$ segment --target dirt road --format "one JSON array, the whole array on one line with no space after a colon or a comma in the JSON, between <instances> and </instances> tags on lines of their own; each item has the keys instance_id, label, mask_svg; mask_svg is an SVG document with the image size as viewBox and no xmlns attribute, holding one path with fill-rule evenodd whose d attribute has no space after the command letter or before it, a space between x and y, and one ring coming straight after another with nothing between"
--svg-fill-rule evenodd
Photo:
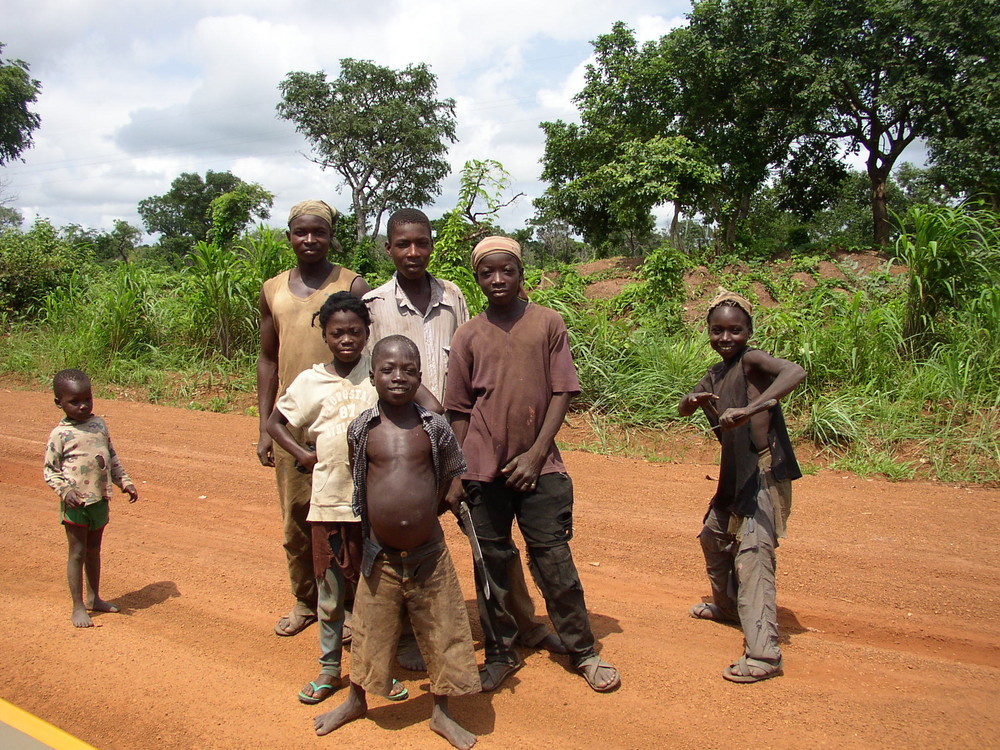
<instances>
[{"instance_id":1,"label":"dirt road","mask_svg":"<svg viewBox=\"0 0 1000 750\"><path fill-rule=\"evenodd\" d=\"M731 627L690 619L686 609L708 592L696 532L716 474L714 466L657 464L569 452L565 456L577 489L575 555L603 656L621 668L624 686L609 696L594 693L557 657L534 653L500 692L453 701L456 718L479 735L482 748L719 748L997 748L1000 724L1000 491L925 483L894 484L826 471L798 481L789 537L779 549L779 610L787 675L756 685L734 685L721 680L721 669L740 653L741 635ZM299 705L295 694L316 672L316 629L291 639L273 636L272 625L289 604L272 474L255 463L255 419L123 402L97 401L127 467L143 494L134 506L116 497L105 542L102 595L120 606L123 613L98 615L96 629L73 629L65 577L66 545L54 495L41 479L43 445L60 414L47 393L2 391L0 409L8 415L0 429L0 528L3 543L0 589L0 695L104 750L220 748L447 747L426 725L431 703L424 677L400 671L412 697L402 705L373 698L369 717L323 739L313 736L311 718L324 709ZM469 550L450 519L446 530L470 609L475 612Z\"/></svg>"}]
</instances>

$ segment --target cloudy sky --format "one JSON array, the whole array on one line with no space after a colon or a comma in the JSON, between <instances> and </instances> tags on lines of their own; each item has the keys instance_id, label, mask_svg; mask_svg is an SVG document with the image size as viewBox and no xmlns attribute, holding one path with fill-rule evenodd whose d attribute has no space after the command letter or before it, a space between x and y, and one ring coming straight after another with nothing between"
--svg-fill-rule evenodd
<instances>
[{"instance_id":1,"label":"cloudy sky","mask_svg":"<svg viewBox=\"0 0 1000 750\"><path fill-rule=\"evenodd\" d=\"M539 178L544 141L539 122L577 117L571 99L581 88L592 41L621 19L643 40L657 38L682 22L691 5L685 0L509 0L503 3L451 0L345 2L341 0L274 2L270 0L177 0L167 3L142 0L7 0L0 32L4 59L24 59L43 88L35 109L43 121L24 160L0 169L4 197L30 221L40 215L55 223L110 229L117 218L142 227L135 207L142 198L166 192L180 172L230 171L245 180L257 182L276 195L270 224L281 225L290 206L303 198L322 197L342 210L350 208L349 191L340 192L337 177L306 159L310 147L289 122L275 118L279 83L289 71L326 71L331 78L338 74L340 58L367 59L396 69L424 61L438 77L439 96L455 98L459 140L448 153L454 170L436 204L428 210L433 218L454 205L458 171L467 159L496 159L512 174L512 191L527 194L499 217L505 229L518 229L532 214L531 200L545 189Z\"/></svg>"}]
</instances>

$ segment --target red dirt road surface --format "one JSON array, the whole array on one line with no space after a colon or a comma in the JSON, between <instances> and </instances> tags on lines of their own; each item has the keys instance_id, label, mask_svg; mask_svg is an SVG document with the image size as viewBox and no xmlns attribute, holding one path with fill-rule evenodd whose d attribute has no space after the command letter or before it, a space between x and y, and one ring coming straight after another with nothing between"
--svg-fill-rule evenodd
<instances>
[{"instance_id":1,"label":"red dirt road surface","mask_svg":"<svg viewBox=\"0 0 1000 750\"><path fill-rule=\"evenodd\" d=\"M1000 744L1000 490L926 483L889 483L826 470L797 482L788 538L779 548L778 599L786 675L755 685L730 685L720 671L741 652L741 633L730 626L690 619L687 608L708 592L697 535L716 471L712 465L671 465L567 451L566 460L577 491L574 550L603 657L621 669L624 685L611 695L596 695L562 658L530 652L524 668L495 693L452 700L453 714L488 748L986 748ZM271 628L289 604L273 475L255 459L256 419L99 399L94 410L107 418L117 448L142 495L134 506L116 494L104 543L102 596L120 606L121 614L96 614L94 629L73 629L65 575L66 545L55 494L41 480L44 440L61 415L48 393L0 391L0 409L8 415L0 429L0 531L3 535L0 595L0 696L104 750L380 747L447 748L426 726L431 707L425 675L398 671L412 696L402 705L371 697L369 716L321 739L312 734L312 717L342 701L343 691L316 708L299 704L295 694L317 674L315 626L294 638L276 638ZM472 616L475 611L469 548L451 518L443 520Z\"/></svg>"}]
</instances>

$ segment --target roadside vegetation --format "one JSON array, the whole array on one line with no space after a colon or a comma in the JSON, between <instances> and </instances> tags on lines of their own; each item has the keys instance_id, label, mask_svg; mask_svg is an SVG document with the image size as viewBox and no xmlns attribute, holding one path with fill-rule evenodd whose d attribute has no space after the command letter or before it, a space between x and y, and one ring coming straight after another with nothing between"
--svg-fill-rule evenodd
<instances>
[{"instance_id":1,"label":"roadside vegetation","mask_svg":"<svg viewBox=\"0 0 1000 750\"><path fill-rule=\"evenodd\" d=\"M432 273L457 283L475 314L484 303L466 260L476 240L488 234L509 234L524 247L529 294L565 317L584 390L574 407L590 429L589 448L663 457L647 448L652 435L710 435L698 419L678 422L675 405L715 360L704 331L705 303L721 284L758 304L754 344L804 365L810 376L785 405L796 440L815 447L808 458L862 474L982 482L1000 482L1000 107L1000 16L988 0L873 3L776 0L694 0L686 21L658 39L642 43L624 22L597 38L576 103L578 119L539 123L546 136L541 178L548 184L526 226L505 232L498 217L517 198L504 167L491 159L466 162L455 207L437 219ZM222 411L254 411L258 294L263 281L295 262L280 231L265 226L275 196L227 172L179 174L166 193L139 201L138 213L156 244L137 246L144 233L119 218L109 232L37 221L27 230L0 186L0 374L47 387L53 371L69 366L86 368L103 394ZM436 75L424 63L397 70L345 57L338 73L291 71L279 86L277 112L309 140L314 163L336 175L352 209L337 222L337 261L380 285L392 272L379 231L394 206L427 206L440 194L457 125L454 99L438 96ZM41 89L22 60L0 63L0 166L22 155L41 119L30 109ZM902 163L904 152L918 138L928 146L927 167ZM846 154L862 156L865 171L850 171ZM668 228L656 224L665 207L673 208Z\"/></svg>"},{"instance_id":2,"label":"roadside vegetation","mask_svg":"<svg viewBox=\"0 0 1000 750\"><path fill-rule=\"evenodd\" d=\"M704 422L679 422L675 406L715 359L704 332L705 303L720 285L743 294L757 304L755 344L804 365L810 377L786 404L795 438L836 468L899 479L917 476L968 482L1000 481L1000 275L1000 235L996 214L980 207L915 206L899 220L901 232L885 258L863 268L847 253L806 249L758 259L707 252L685 254L664 240L632 271L613 268L586 275L578 262L528 266L526 285L533 300L557 309L567 321L584 392L574 406L593 431L592 449L635 452L628 436L663 431L705 432ZM0 372L47 388L53 371L69 366L86 367L105 397L128 396L201 409L253 413L258 295L262 281L294 263L281 232L260 226L226 247L199 241L177 268L133 252L133 261L97 260L86 245L71 246L59 232L42 220L26 232L10 229L0 232L0 297L4 308ZM441 220L434 271L461 284L475 310L480 303L463 260L480 228L454 212ZM369 283L381 283L391 270L364 246L344 250L344 264L369 263ZM587 287L614 277L620 287L612 296L592 299Z\"/></svg>"}]
</instances>

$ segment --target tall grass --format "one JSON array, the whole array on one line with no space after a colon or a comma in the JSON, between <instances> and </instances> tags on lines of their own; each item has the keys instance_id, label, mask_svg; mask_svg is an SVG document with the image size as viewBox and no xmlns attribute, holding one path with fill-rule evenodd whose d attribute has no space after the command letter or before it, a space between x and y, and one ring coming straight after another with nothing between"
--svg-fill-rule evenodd
<instances>
[{"instance_id":1,"label":"tall grass","mask_svg":"<svg viewBox=\"0 0 1000 750\"><path fill-rule=\"evenodd\" d=\"M847 272L847 279L816 279L812 289L791 277L794 272L816 272L816 257L794 259L784 269L741 262L739 268L711 264L709 270L722 284L755 300L758 282L778 304L757 307L753 345L804 365L809 378L783 403L795 438L813 444L841 468L899 478L922 474L963 481L1000 481L1000 278L1000 242L988 219L972 208L911 212L897 251L916 265L903 276ZM216 385L252 392L257 344L257 300L262 282L295 262L281 235L261 227L229 249L200 244L180 272L120 266L111 271L85 264L62 276L58 288L36 298L0 345L0 371L15 371L47 384L52 372L67 366L84 367L100 382L143 388L157 402L174 396L219 410L227 406ZM588 300L586 281L571 266L527 270L526 285L532 300L557 310L566 320L582 390L574 408L587 411L590 423L624 429L675 429L678 401L718 358L709 348L703 321L684 324L682 274L689 261L664 247L651 255L649 268L613 300ZM467 265L467 229L456 215L448 236L438 236L435 273L462 286L474 311L484 303ZM208 399L195 393L203 386L213 393Z\"/></svg>"}]
</instances>

